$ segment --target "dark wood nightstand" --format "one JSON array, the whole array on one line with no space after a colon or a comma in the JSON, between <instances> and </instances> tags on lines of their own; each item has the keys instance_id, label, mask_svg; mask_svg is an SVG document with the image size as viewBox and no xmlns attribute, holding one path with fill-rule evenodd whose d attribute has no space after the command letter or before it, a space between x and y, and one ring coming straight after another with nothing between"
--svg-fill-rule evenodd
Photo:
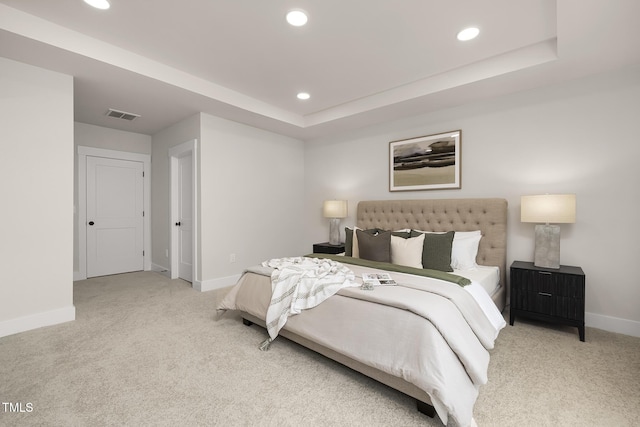
<instances>
[{"instance_id":1,"label":"dark wood nightstand","mask_svg":"<svg viewBox=\"0 0 640 427\"><path fill-rule=\"evenodd\" d=\"M585 341L585 275L581 267L562 266L558 269L552 269L535 267L532 262L514 261L510 269L510 284L511 288L510 307L510 325L514 324L515 317L520 316L578 327L580 341Z\"/></svg>"},{"instance_id":2,"label":"dark wood nightstand","mask_svg":"<svg viewBox=\"0 0 640 427\"><path fill-rule=\"evenodd\" d=\"M345 252L345 244L341 243L337 245L333 245L327 242L319 243L313 244L313 253L336 254Z\"/></svg>"}]
</instances>

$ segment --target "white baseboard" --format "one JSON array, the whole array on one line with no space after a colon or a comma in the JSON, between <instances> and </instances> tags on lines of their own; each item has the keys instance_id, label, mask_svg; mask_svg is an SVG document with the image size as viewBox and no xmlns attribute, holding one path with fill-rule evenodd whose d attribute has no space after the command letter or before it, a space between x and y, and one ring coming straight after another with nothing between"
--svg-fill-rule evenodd
<instances>
[{"instance_id":1,"label":"white baseboard","mask_svg":"<svg viewBox=\"0 0 640 427\"><path fill-rule=\"evenodd\" d=\"M81 272L77 271L73 271L73 281L87 280L86 279L88 278ZM166 270L166 268L155 264L151 264L151 266L148 270L146 267L144 271L152 271L161 272L164 274L163 270Z\"/></svg>"},{"instance_id":2,"label":"white baseboard","mask_svg":"<svg viewBox=\"0 0 640 427\"><path fill-rule=\"evenodd\" d=\"M75 306L72 306L50 311L34 314L0 322L0 337L11 335L35 329L42 327L54 325L75 320Z\"/></svg>"},{"instance_id":3,"label":"white baseboard","mask_svg":"<svg viewBox=\"0 0 640 427\"><path fill-rule=\"evenodd\" d=\"M631 320L618 318L592 313L585 313L585 322L586 326L613 332L619 333L636 337L640 337L640 322Z\"/></svg>"},{"instance_id":4,"label":"white baseboard","mask_svg":"<svg viewBox=\"0 0 640 427\"><path fill-rule=\"evenodd\" d=\"M204 292L223 288L228 287L234 285L238 281L242 274L238 274L236 275L220 278L201 281L193 281L192 285L194 289Z\"/></svg>"},{"instance_id":5,"label":"white baseboard","mask_svg":"<svg viewBox=\"0 0 640 427\"><path fill-rule=\"evenodd\" d=\"M170 269L164 266L158 264L152 263L151 266L151 271L157 272L167 276L170 277L171 274Z\"/></svg>"}]
</instances>

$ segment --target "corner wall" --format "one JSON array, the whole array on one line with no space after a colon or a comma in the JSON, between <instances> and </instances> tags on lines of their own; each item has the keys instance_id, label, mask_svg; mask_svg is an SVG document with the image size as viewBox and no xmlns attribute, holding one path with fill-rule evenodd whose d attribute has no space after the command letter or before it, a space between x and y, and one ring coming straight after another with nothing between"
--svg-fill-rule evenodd
<instances>
[{"instance_id":1,"label":"corner wall","mask_svg":"<svg viewBox=\"0 0 640 427\"><path fill-rule=\"evenodd\" d=\"M299 255L311 251L311 247L305 249L301 236L303 232L304 147L301 141L206 114L199 113L152 136L152 241L154 266L169 269L169 260L165 255L170 243L170 177L168 152L170 148L193 139L198 141L197 160L198 178L198 255L196 276L193 281L194 288L204 291L233 285L244 269L270 258Z\"/></svg>"},{"instance_id":2,"label":"corner wall","mask_svg":"<svg viewBox=\"0 0 640 427\"><path fill-rule=\"evenodd\" d=\"M152 269L157 270L170 270L170 260L166 254L170 247L170 230L171 226L170 209L170 180L169 149L193 139L200 140L200 114L196 114L159 132L152 136L151 195L151 201Z\"/></svg>"},{"instance_id":3,"label":"corner wall","mask_svg":"<svg viewBox=\"0 0 640 427\"><path fill-rule=\"evenodd\" d=\"M0 105L2 153L0 157L0 191L3 206L0 224L0 258L2 262L2 279L0 283L0 337L76 319L73 303L73 162L74 157L73 110L73 77L5 59L0 57Z\"/></svg>"}]
</instances>

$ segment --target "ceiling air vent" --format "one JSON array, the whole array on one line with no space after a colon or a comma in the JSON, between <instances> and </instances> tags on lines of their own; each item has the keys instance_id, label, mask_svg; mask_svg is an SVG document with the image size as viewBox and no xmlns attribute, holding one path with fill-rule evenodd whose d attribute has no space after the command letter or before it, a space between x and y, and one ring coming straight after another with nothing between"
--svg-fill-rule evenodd
<instances>
[{"instance_id":1,"label":"ceiling air vent","mask_svg":"<svg viewBox=\"0 0 640 427\"><path fill-rule=\"evenodd\" d=\"M112 117L126 120L131 121L139 117L140 117L140 115L132 113L125 112L113 109L109 109L106 115L110 117Z\"/></svg>"}]
</instances>

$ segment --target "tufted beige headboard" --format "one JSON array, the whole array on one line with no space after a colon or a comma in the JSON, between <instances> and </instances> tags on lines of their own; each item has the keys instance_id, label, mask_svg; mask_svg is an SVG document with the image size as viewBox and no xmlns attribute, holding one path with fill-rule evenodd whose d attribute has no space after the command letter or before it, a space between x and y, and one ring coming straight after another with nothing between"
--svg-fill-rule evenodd
<instances>
[{"instance_id":1,"label":"tufted beige headboard","mask_svg":"<svg viewBox=\"0 0 640 427\"><path fill-rule=\"evenodd\" d=\"M506 260L507 200L498 198L479 198L475 199L437 199L413 200L360 201L357 210L356 225L362 229L375 228L390 230L395 230L407 228L428 231L466 231L481 230L482 235L476 260L479 265L498 266L500 269L500 282L502 286L500 291L495 293L493 297L494 301L500 310L504 308L506 301Z\"/></svg>"}]
</instances>

